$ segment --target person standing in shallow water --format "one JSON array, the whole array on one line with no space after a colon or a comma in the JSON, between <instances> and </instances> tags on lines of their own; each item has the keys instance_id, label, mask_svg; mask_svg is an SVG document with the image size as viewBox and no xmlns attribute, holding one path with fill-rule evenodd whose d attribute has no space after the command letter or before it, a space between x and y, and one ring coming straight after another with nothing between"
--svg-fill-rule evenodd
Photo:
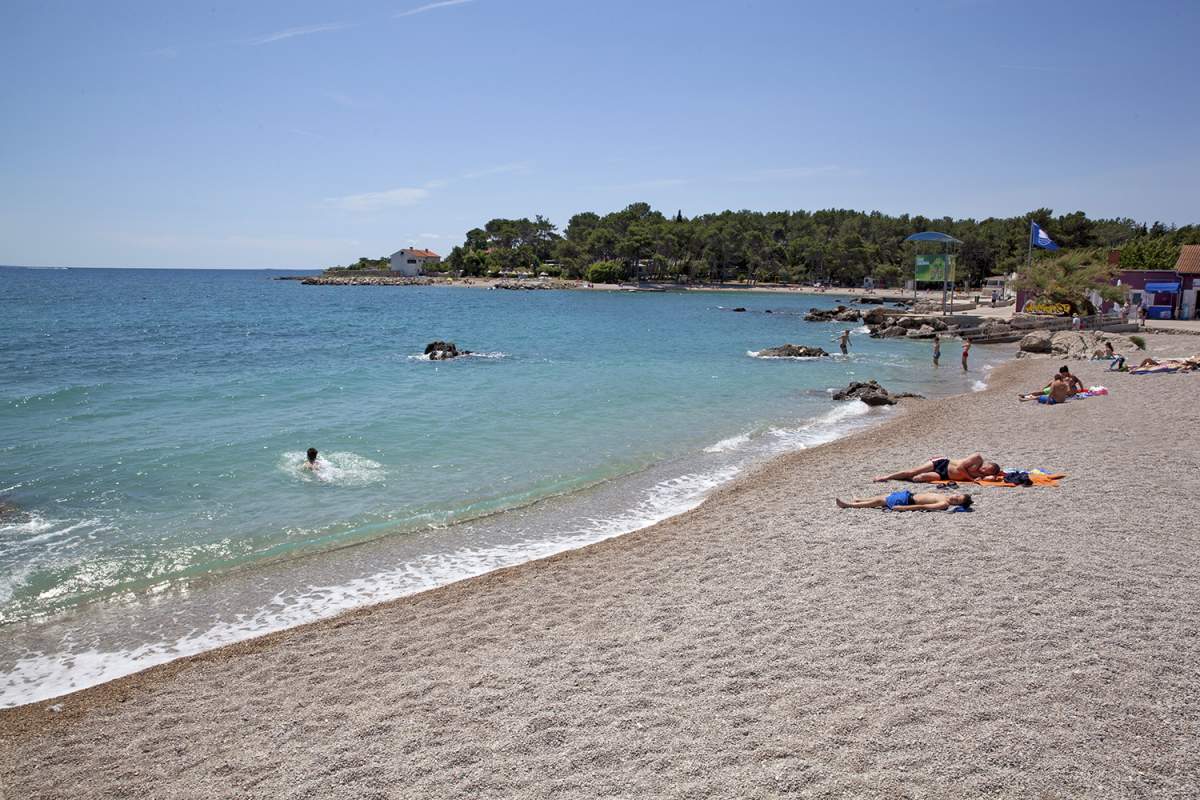
<instances>
[{"instance_id":1,"label":"person standing in shallow water","mask_svg":"<svg viewBox=\"0 0 1200 800\"><path fill-rule=\"evenodd\" d=\"M968 361L971 344L969 340L964 340L963 344L961 360L963 370L968 371Z\"/></svg>"},{"instance_id":2,"label":"person standing in shallow water","mask_svg":"<svg viewBox=\"0 0 1200 800\"><path fill-rule=\"evenodd\" d=\"M840 352L844 355L848 355L848 347L850 334L850 330L848 328L842 332L839 341Z\"/></svg>"},{"instance_id":3,"label":"person standing in shallow water","mask_svg":"<svg viewBox=\"0 0 1200 800\"><path fill-rule=\"evenodd\" d=\"M941 345L939 336L935 332L933 339L933 366L937 367L939 364Z\"/></svg>"},{"instance_id":4,"label":"person standing in shallow water","mask_svg":"<svg viewBox=\"0 0 1200 800\"><path fill-rule=\"evenodd\" d=\"M317 463L318 449L309 447L306 454L306 459L302 464L302 468L314 471L318 470L318 461Z\"/></svg>"}]
</instances>

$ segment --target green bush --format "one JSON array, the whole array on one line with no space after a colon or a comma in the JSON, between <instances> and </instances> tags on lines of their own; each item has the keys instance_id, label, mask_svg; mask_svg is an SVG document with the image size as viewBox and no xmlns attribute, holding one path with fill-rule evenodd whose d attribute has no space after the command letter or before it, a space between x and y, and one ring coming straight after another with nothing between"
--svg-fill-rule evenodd
<instances>
[{"instance_id":1,"label":"green bush","mask_svg":"<svg viewBox=\"0 0 1200 800\"><path fill-rule=\"evenodd\" d=\"M1143 337L1137 335L1133 335L1129 337L1131 342L1140 350L1145 350L1146 348L1145 341Z\"/></svg>"},{"instance_id":2,"label":"green bush","mask_svg":"<svg viewBox=\"0 0 1200 800\"><path fill-rule=\"evenodd\" d=\"M611 260L593 263L587 270L587 280L594 283L618 283L622 277L623 269L619 261Z\"/></svg>"}]
</instances>

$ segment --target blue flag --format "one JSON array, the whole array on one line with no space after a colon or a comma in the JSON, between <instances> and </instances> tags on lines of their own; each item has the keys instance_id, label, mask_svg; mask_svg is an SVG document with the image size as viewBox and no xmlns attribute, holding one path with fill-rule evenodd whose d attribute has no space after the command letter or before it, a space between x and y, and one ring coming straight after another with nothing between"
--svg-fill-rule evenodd
<instances>
[{"instance_id":1,"label":"blue flag","mask_svg":"<svg viewBox=\"0 0 1200 800\"><path fill-rule=\"evenodd\" d=\"M1054 251L1060 248L1037 223L1031 221L1031 245L1041 248Z\"/></svg>"}]
</instances>

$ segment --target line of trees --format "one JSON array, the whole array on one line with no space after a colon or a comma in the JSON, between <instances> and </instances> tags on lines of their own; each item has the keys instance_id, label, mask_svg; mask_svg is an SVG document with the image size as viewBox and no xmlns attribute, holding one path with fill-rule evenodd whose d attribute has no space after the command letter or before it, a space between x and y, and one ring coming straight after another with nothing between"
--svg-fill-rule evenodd
<instances>
[{"instance_id":1,"label":"line of trees","mask_svg":"<svg viewBox=\"0 0 1200 800\"><path fill-rule=\"evenodd\" d=\"M1182 243L1200 243L1200 226L1145 225L1128 218L1090 220L1082 211L1057 216L1045 207L1017 217L960 220L837 209L814 211L729 211L686 218L680 213L665 215L644 203L634 203L622 210L604 215L586 211L572 216L562 232L546 218L496 219L467 233L465 242L451 251L441 267L468 275L495 275L504 272L530 272L603 282L619 280L821 282L836 285L859 285L869 275L880 285L899 285L911 272L914 249L903 242L912 233L934 229L963 240L958 252L958 279L974 286L990 275L1016 271L1025 259L1031 220L1037 222L1063 248L1122 249L1122 267L1172 268Z\"/></svg>"}]
</instances>

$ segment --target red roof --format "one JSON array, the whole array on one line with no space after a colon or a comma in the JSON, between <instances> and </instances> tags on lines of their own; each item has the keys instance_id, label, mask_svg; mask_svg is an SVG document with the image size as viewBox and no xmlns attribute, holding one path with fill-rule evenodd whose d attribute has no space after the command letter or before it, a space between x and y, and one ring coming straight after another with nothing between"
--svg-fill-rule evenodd
<instances>
[{"instance_id":1,"label":"red roof","mask_svg":"<svg viewBox=\"0 0 1200 800\"><path fill-rule=\"evenodd\" d=\"M405 248L397 252L403 253L408 256L424 258L435 258L440 259L440 256L432 251L412 248Z\"/></svg>"},{"instance_id":2,"label":"red roof","mask_svg":"<svg viewBox=\"0 0 1200 800\"><path fill-rule=\"evenodd\" d=\"M1175 271L1180 274L1200 274L1200 244L1195 244L1191 245L1183 245L1179 256L1175 266Z\"/></svg>"}]
</instances>

